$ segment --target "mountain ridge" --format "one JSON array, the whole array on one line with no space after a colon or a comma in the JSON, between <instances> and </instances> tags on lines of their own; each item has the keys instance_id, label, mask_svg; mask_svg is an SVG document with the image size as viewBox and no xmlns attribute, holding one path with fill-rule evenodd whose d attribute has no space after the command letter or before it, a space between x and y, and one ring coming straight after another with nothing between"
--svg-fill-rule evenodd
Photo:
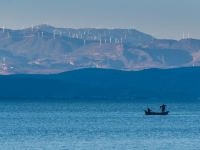
<instances>
[{"instance_id":1,"label":"mountain ridge","mask_svg":"<svg viewBox=\"0 0 200 150\"><path fill-rule=\"evenodd\" d=\"M16 74L21 73L34 74L32 73L43 74L56 73L84 68L97 68L125 70L141 70L151 68L171 68L195 66L200 66L200 40L194 39L171 40L163 39L158 39L148 34L139 31L135 29L107 29L85 28L78 29L68 28L56 28L52 26L44 25L39 25L35 27L18 30L0 29L0 74Z\"/></svg>"},{"instance_id":2,"label":"mountain ridge","mask_svg":"<svg viewBox=\"0 0 200 150\"><path fill-rule=\"evenodd\" d=\"M200 97L200 67L186 67L188 68L166 69L148 69L141 71L124 71L108 69L84 69L49 75L30 75L26 74L12 75L1 75L0 78L1 85L0 86L0 97L1 101L7 100L16 101L20 100L31 101L46 100L55 102L60 100L67 101L112 101L120 101L124 102L129 101L145 102L162 101L169 101L173 102L180 101L184 102L198 101Z\"/></svg>"}]
</instances>

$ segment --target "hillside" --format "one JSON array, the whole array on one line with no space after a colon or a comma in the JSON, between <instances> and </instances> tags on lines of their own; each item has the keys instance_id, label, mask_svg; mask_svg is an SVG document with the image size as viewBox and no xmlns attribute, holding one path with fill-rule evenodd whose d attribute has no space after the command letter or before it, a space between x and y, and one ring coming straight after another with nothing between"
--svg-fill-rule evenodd
<instances>
[{"instance_id":1,"label":"hillside","mask_svg":"<svg viewBox=\"0 0 200 150\"><path fill-rule=\"evenodd\" d=\"M173 40L158 39L152 36L139 31L135 29L103 29L87 28L83 29L61 28L57 28L47 25L40 25L34 27L20 30L0 29L0 74L19 74L17 73L42 74L57 73L74 70L82 68L98 68L124 70L139 70L151 68L170 68L194 66L199 66L200 58L200 40L194 39L183 39L179 41Z\"/></svg>"},{"instance_id":2,"label":"hillside","mask_svg":"<svg viewBox=\"0 0 200 150\"><path fill-rule=\"evenodd\" d=\"M86 69L63 73L59 74L49 75L18 75L0 76L0 94L1 100L18 99L20 100L25 99L29 99L39 100L44 99L48 100L52 99L53 101L62 100L71 100L75 101L79 100L83 101L88 100L94 101L98 100L115 101L144 101L167 100L172 101L176 100L185 101L198 100L200 96L200 68L196 67L192 68L168 69L167 70L153 69L141 71L119 71L115 70L95 69Z\"/></svg>"}]
</instances>

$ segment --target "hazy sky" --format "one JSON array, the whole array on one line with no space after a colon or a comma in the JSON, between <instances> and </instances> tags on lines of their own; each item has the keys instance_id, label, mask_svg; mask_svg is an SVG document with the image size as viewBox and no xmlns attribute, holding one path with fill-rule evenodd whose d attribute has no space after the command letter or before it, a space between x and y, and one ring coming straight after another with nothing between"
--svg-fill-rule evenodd
<instances>
[{"instance_id":1,"label":"hazy sky","mask_svg":"<svg viewBox=\"0 0 200 150\"><path fill-rule=\"evenodd\" d=\"M19 28L33 25L47 23L59 27L105 27L132 28L134 27L139 30L153 35L154 36L160 38L180 38L183 32L189 32L191 37L200 38L200 0L0 0L0 24L1 26L5 25L6 27L13 28Z\"/></svg>"}]
</instances>

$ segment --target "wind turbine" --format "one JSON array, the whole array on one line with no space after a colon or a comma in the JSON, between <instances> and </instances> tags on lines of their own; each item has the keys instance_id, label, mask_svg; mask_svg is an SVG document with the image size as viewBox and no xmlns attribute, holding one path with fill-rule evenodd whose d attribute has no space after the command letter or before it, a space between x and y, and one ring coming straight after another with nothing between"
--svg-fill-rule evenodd
<instances>
[{"instance_id":1,"label":"wind turbine","mask_svg":"<svg viewBox=\"0 0 200 150\"><path fill-rule=\"evenodd\" d=\"M101 37L99 42L101 43L99 43L101 47L102 43L102 40Z\"/></svg>"},{"instance_id":2,"label":"wind turbine","mask_svg":"<svg viewBox=\"0 0 200 150\"><path fill-rule=\"evenodd\" d=\"M190 33L188 31L188 40L190 37Z\"/></svg>"},{"instance_id":3,"label":"wind turbine","mask_svg":"<svg viewBox=\"0 0 200 150\"><path fill-rule=\"evenodd\" d=\"M118 39L115 39L115 44L117 44Z\"/></svg>"},{"instance_id":4,"label":"wind turbine","mask_svg":"<svg viewBox=\"0 0 200 150\"><path fill-rule=\"evenodd\" d=\"M8 31L7 35L9 39L10 37L10 33Z\"/></svg>"},{"instance_id":5,"label":"wind turbine","mask_svg":"<svg viewBox=\"0 0 200 150\"><path fill-rule=\"evenodd\" d=\"M5 26L3 26L2 31L3 29L3 34L5 31Z\"/></svg>"},{"instance_id":6,"label":"wind turbine","mask_svg":"<svg viewBox=\"0 0 200 150\"><path fill-rule=\"evenodd\" d=\"M127 35L125 33L125 41L127 39Z\"/></svg>"},{"instance_id":7,"label":"wind turbine","mask_svg":"<svg viewBox=\"0 0 200 150\"><path fill-rule=\"evenodd\" d=\"M2 67L3 71L7 71L8 67L7 69L6 60L6 59L7 58L3 57L3 62Z\"/></svg>"},{"instance_id":8,"label":"wind turbine","mask_svg":"<svg viewBox=\"0 0 200 150\"><path fill-rule=\"evenodd\" d=\"M56 31L54 29L53 34L54 41L56 38Z\"/></svg>"},{"instance_id":9,"label":"wind turbine","mask_svg":"<svg viewBox=\"0 0 200 150\"><path fill-rule=\"evenodd\" d=\"M34 28L33 24L31 27L33 33Z\"/></svg>"},{"instance_id":10,"label":"wind turbine","mask_svg":"<svg viewBox=\"0 0 200 150\"><path fill-rule=\"evenodd\" d=\"M84 38L84 45L86 45L86 40Z\"/></svg>"},{"instance_id":11,"label":"wind turbine","mask_svg":"<svg viewBox=\"0 0 200 150\"><path fill-rule=\"evenodd\" d=\"M76 32L76 37L78 40L79 36Z\"/></svg>"},{"instance_id":12,"label":"wind turbine","mask_svg":"<svg viewBox=\"0 0 200 150\"><path fill-rule=\"evenodd\" d=\"M3 65L6 65L6 59L7 58L3 57Z\"/></svg>"},{"instance_id":13,"label":"wind turbine","mask_svg":"<svg viewBox=\"0 0 200 150\"><path fill-rule=\"evenodd\" d=\"M182 38L183 39L185 39L185 33L183 33Z\"/></svg>"}]
</instances>

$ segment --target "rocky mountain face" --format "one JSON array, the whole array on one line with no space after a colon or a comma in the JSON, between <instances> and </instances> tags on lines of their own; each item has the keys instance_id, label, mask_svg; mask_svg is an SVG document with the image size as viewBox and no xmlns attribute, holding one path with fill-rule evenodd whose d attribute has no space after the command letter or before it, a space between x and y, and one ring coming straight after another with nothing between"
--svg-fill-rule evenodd
<instances>
[{"instance_id":1,"label":"rocky mountain face","mask_svg":"<svg viewBox=\"0 0 200 150\"><path fill-rule=\"evenodd\" d=\"M101 68L125 70L139 70L147 68L170 68L190 66L200 66L200 40L193 39L171 40L156 39L150 35L143 33L134 29L94 29L90 28L82 29L56 28L46 25L40 25L34 27L21 30L0 29L0 74L31 73L39 73L41 74L56 73L78 69L83 68Z\"/></svg>"}]
</instances>

